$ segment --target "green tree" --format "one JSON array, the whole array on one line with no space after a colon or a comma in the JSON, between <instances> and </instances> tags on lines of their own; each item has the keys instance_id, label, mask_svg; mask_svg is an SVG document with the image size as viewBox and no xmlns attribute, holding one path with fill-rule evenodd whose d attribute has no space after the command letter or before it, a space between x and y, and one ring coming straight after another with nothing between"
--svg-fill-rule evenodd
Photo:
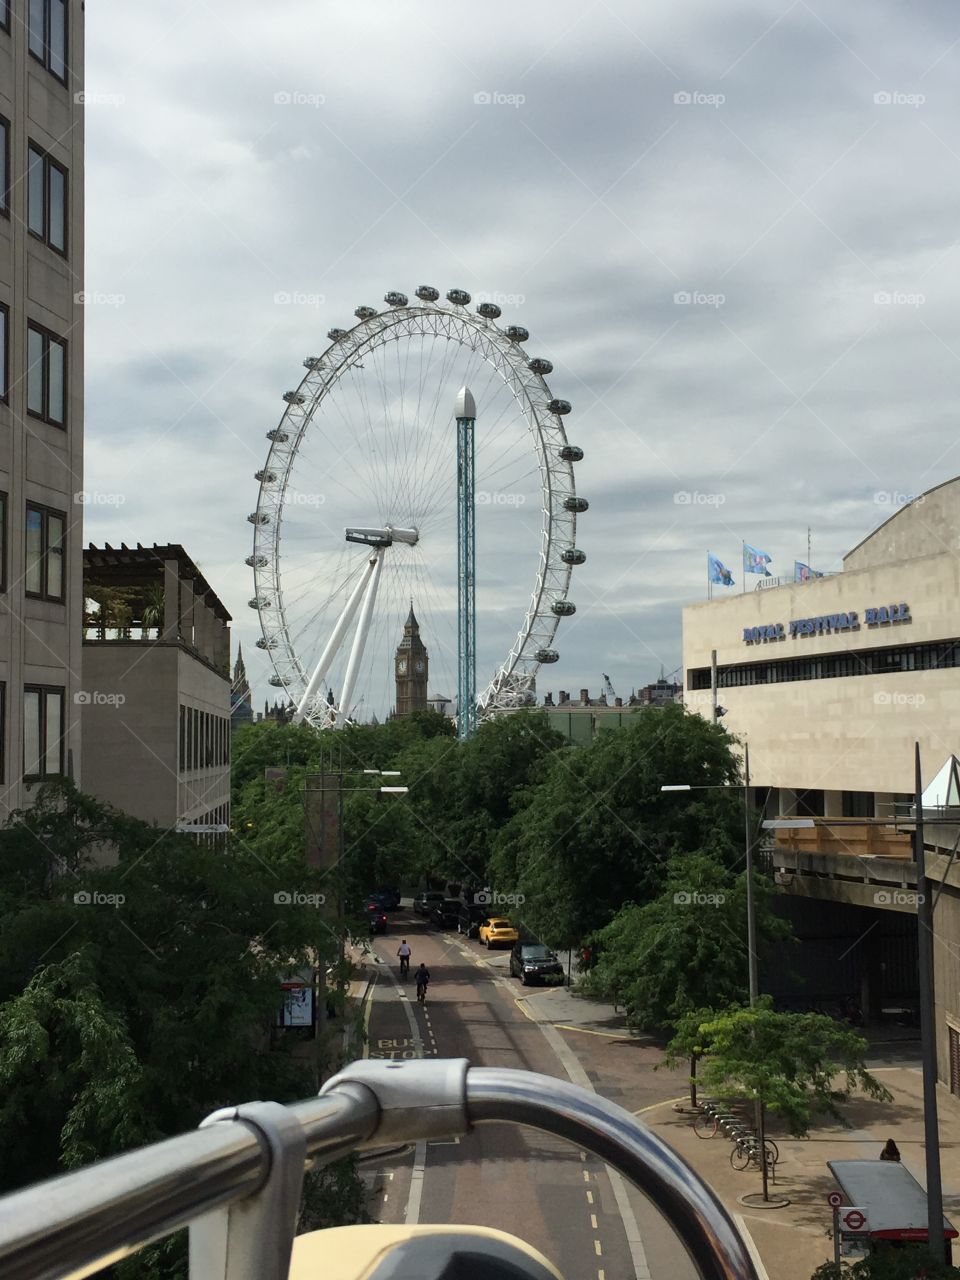
<instances>
[{"instance_id":1,"label":"green tree","mask_svg":"<svg viewBox=\"0 0 960 1280\"><path fill-rule=\"evenodd\" d=\"M918 1276L928 1280L954 1280L960 1276L960 1268L949 1265L933 1256L925 1244L903 1248L893 1247L879 1247L864 1258L851 1264L828 1262L817 1268L813 1274L812 1280L915 1280Z\"/></svg>"},{"instance_id":2,"label":"green tree","mask_svg":"<svg viewBox=\"0 0 960 1280\"><path fill-rule=\"evenodd\" d=\"M624 1006L629 1027L656 1032L673 1030L682 1015L704 1007L719 1008L745 1001L748 991L746 873L735 874L716 858L704 854L676 855L668 861L663 892L645 906L627 905L591 940L599 958L584 980L588 992ZM772 913L772 892L765 880L754 874L754 898L759 951L778 946L782 964L782 948L790 933L789 926Z\"/></svg>"},{"instance_id":3,"label":"green tree","mask_svg":"<svg viewBox=\"0 0 960 1280\"><path fill-rule=\"evenodd\" d=\"M720 1096L739 1097L758 1102L762 1136L764 1114L769 1110L778 1114L795 1137L807 1135L813 1115L826 1115L842 1125L848 1124L840 1106L856 1088L877 1100L893 1101L890 1093L865 1067L866 1040L846 1025L823 1015L774 1011L770 997L762 997L753 1008L730 1008L698 1024L699 1044L691 1043L691 1023L681 1026L682 1036L667 1045L666 1064L675 1065L691 1057L691 1048L701 1060L700 1081ZM764 1197L767 1193L767 1166L762 1162Z\"/></svg>"}]
</instances>

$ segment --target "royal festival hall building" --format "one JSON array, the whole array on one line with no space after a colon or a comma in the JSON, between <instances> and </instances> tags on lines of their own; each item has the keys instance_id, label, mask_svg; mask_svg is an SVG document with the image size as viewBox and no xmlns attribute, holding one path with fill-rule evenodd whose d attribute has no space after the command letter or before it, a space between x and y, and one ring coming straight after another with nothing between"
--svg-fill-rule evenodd
<instances>
[{"instance_id":1,"label":"royal festival hall building","mask_svg":"<svg viewBox=\"0 0 960 1280\"><path fill-rule=\"evenodd\" d=\"M769 818L810 819L806 826L773 831L772 865L801 943L803 979L814 1002L834 997L855 998L872 1022L916 1009L916 867L912 848L915 742L921 749L929 875L944 881L935 916L938 1053L941 1078L960 1095L960 859L949 857L960 830L960 780L954 759L960 754L960 476L929 490L902 507L844 557L842 572L797 583L782 583L689 606L683 612L684 703L709 719L718 703L724 727L749 747L752 801Z\"/></svg>"}]
</instances>

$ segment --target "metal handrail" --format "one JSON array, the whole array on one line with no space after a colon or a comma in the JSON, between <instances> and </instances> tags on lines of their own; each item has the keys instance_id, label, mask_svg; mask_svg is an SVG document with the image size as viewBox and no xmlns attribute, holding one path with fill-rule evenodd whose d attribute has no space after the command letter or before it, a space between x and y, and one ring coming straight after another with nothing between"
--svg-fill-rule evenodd
<instances>
[{"instance_id":1,"label":"metal handrail","mask_svg":"<svg viewBox=\"0 0 960 1280\"><path fill-rule=\"evenodd\" d=\"M531 1126L577 1144L608 1163L654 1201L684 1243L699 1274L709 1280L757 1280L748 1251L719 1200L681 1158L624 1109L588 1091L547 1076L499 1068L470 1068L465 1060L369 1061L354 1063L327 1083L319 1096L287 1107L261 1103L216 1113L199 1130L94 1165L0 1198L0 1274L7 1280L79 1280L186 1225L191 1224L191 1274L207 1280L286 1280L304 1169L314 1162L324 1163L351 1151L391 1146L399 1142L463 1134L479 1123L510 1122Z\"/></svg>"}]
</instances>

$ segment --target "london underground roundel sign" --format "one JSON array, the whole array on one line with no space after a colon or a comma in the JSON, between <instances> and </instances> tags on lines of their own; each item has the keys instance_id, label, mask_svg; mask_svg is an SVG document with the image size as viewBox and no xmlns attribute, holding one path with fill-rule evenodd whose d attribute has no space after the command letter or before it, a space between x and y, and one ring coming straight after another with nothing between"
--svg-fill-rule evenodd
<instances>
[{"instance_id":1,"label":"london underground roundel sign","mask_svg":"<svg viewBox=\"0 0 960 1280\"><path fill-rule=\"evenodd\" d=\"M828 1194L827 1199L829 1205L834 1208L839 1208L842 1203L842 1193L834 1191Z\"/></svg>"},{"instance_id":2,"label":"london underground roundel sign","mask_svg":"<svg viewBox=\"0 0 960 1280\"><path fill-rule=\"evenodd\" d=\"M867 1214L862 1208L849 1206L842 1209L840 1213L840 1223L843 1230L856 1233L867 1231Z\"/></svg>"}]
</instances>

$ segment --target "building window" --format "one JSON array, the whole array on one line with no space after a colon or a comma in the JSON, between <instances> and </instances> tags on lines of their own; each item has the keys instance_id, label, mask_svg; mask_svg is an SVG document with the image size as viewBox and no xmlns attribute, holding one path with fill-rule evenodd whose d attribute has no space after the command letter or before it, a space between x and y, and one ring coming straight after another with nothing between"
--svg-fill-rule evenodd
<instances>
[{"instance_id":1,"label":"building window","mask_svg":"<svg viewBox=\"0 0 960 1280\"><path fill-rule=\"evenodd\" d=\"M30 54L58 79L66 83L67 51L67 0L28 0L28 45Z\"/></svg>"},{"instance_id":2,"label":"building window","mask_svg":"<svg viewBox=\"0 0 960 1280\"><path fill-rule=\"evenodd\" d=\"M179 738L178 769L181 773L185 771L186 731L186 708L181 704L179 708Z\"/></svg>"},{"instance_id":3,"label":"building window","mask_svg":"<svg viewBox=\"0 0 960 1280\"><path fill-rule=\"evenodd\" d=\"M9 379L8 375L9 359L9 310L5 304L0 303L0 402L7 403L9 392Z\"/></svg>"},{"instance_id":4,"label":"building window","mask_svg":"<svg viewBox=\"0 0 960 1280\"><path fill-rule=\"evenodd\" d=\"M0 681L0 782L6 782L6 770L5 766L6 756L6 684Z\"/></svg>"},{"instance_id":5,"label":"building window","mask_svg":"<svg viewBox=\"0 0 960 1280\"><path fill-rule=\"evenodd\" d=\"M67 245L67 171L35 144L30 142L28 152L27 195L27 223L29 232L60 254L66 255Z\"/></svg>"},{"instance_id":6,"label":"building window","mask_svg":"<svg viewBox=\"0 0 960 1280\"><path fill-rule=\"evenodd\" d=\"M0 0L0 29L10 33L11 25L10 0Z\"/></svg>"},{"instance_id":7,"label":"building window","mask_svg":"<svg viewBox=\"0 0 960 1280\"><path fill-rule=\"evenodd\" d=\"M27 409L29 414L61 428L66 425L66 343L49 332L31 323L28 327Z\"/></svg>"},{"instance_id":8,"label":"building window","mask_svg":"<svg viewBox=\"0 0 960 1280\"><path fill-rule=\"evenodd\" d=\"M64 689L39 686L27 686L24 690L24 779L35 779L63 774L63 729Z\"/></svg>"},{"instance_id":9,"label":"building window","mask_svg":"<svg viewBox=\"0 0 960 1280\"><path fill-rule=\"evenodd\" d=\"M64 544L65 514L28 503L26 510L26 566L24 578L25 595L60 603L64 602Z\"/></svg>"},{"instance_id":10,"label":"building window","mask_svg":"<svg viewBox=\"0 0 960 1280\"><path fill-rule=\"evenodd\" d=\"M7 511L8 495L0 491L0 592L6 591L7 585Z\"/></svg>"},{"instance_id":11,"label":"building window","mask_svg":"<svg viewBox=\"0 0 960 1280\"><path fill-rule=\"evenodd\" d=\"M872 792L842 791L842 817L847 818L873 818L875 815L874 796Z\"/></svg>"},{"instance_id":12,"label":"building window","mask_svg":"<svg viewBox=\"0 0 960 1280\"><path fill-rule=\"evenodd\" d=\"M10 125L7 119L0 115L0 214L9 218L10 212Z\"/></svg>"},{"instance_id":13,"label":"building window","mask_svg":"<svg viewBox=\"0 0 960 1280\"><path fill-rule=\"evenodd\" d=\"M876 649L856 650L814 658L785 658L776 662L747 662L718 667L717 680L719 689L814 679L827 679L856 676L885 675L907 672L944 669L960 667L960 638L891 649ZM709 667L688 669L688 688L692 690L708 690L711 686L711 672Z\"/></svg>"}]
</instances>

